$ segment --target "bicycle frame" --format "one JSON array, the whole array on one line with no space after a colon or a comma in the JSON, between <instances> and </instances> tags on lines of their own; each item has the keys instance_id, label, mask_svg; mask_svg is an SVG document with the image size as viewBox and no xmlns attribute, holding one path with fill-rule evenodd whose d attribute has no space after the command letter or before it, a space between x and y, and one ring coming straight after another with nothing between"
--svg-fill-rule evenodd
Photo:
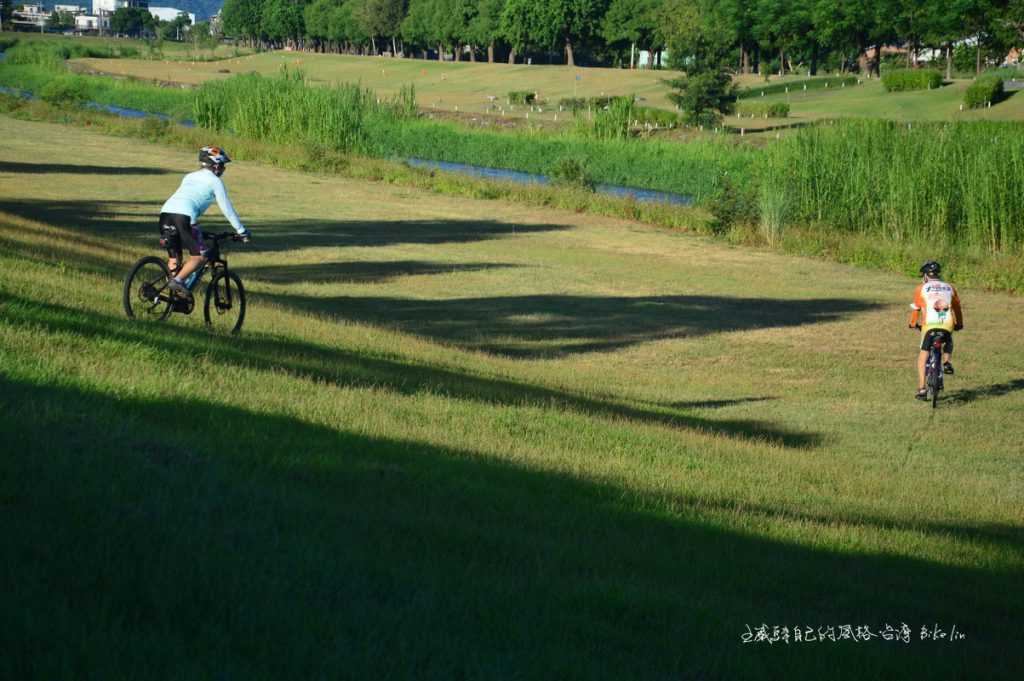
<instances>
[{"instance_id":1,"label":"bicycle frame","mask_svg":"<svg viewBox=\"0 0 1024 681\"><path fill-rule=\"evenodd\" d=\"M218 234L205 232L201 232L201 238L205 241L210 241L212 245L206 250L204 262L190 275L191 280L187 285L189 292L193 291L199 284L204 275L209 271L214 275L222 271L226 276L229 271L228 263L221 255L219 242L223 239L233 237L234 233L226 232ZM180 239L176 238L176 232L167 232L162 235L160 244L165 245L169 259L174 259L176 266L171 272L172 277L178 274L184 266L184 254L181 248ZM190 314L193 308L192 303L181 308L179 298L172 302L174 311ZM227 288L227 305L231 305L231 289Z\"/></svg>"},{"instance_id":2,"label":"bicycle frame","mask_svg":"<svg viewBox=\"0 0 1024 681\"><path fill-rule=\"evenodd\" d=\"M194 289L208 269L212 272L223 270L226 274L228 270L228 262L221 257L219 241L234 235L228 232L218 234L203 232L200 234L204 240L208 239L212 241L211 247L207 249L204 262L194 271L192 281L188 286L190 291ZM184 266L184 254L180 245L180 241L175 240L175 248L164 242L168 235L161 238L161 244L167 246L168 258L175 261L176 267L170 272L172 276L177 275Z\"/></svg>"},{"instance_id":3,"label":"bicycle frame","mask_svg":"<svg viewBox=\"0 0 1024 681\"><path fill-rule=\"evenodd\" d=\"M932 405L936 406L938 393L944 389L944 371L942 358L947 339L947 334L935 331L930 337L930 343L925 368L926 385Z\"/></svg>"}]
</instances>

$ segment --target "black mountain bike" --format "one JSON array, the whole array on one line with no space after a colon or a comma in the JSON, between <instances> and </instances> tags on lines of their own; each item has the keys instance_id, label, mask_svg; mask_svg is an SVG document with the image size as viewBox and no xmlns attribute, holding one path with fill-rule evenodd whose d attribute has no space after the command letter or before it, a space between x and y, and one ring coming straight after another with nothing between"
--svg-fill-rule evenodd
<instances>
[{"instance_id":1,"label":"black mountain bike","mask_svg":"<svg viewBox=\"0 0 1024 681\"><path fill-rule=\"evenodd\" d=\"M931 402L933 408L937 407L938 395L944 388L944 371L942 359L943 350L950 337L949 333L944 330L931 330L925 338L929 353L926 361L925 370L927 400Z\"/></svg>"},{"instance_id":2,"label":"black mountain bike","mask_svg":"<svg viewBox=\"0 0 1024 681\"><path fill-rule=\"evenodd\" d=\"M153 256L142 257L133 267L124 282L123 297L124 309L128 317L161 321L166 319L174 312L191 315L195 305L193 295L181 296L168 287L170 280L181 269L183 261L181 248L175 234L163 234L161 242L178 264L172 273L163 259ZM203 232L201 237L212 246L207 251L207 262L192 275L186 285L190 291L196 289L206 271L212 271L212 278L206 287L203 308L206 325L212 329L238 333L244 321L246 305L245 291L241 280L235 272L229 270L227 262L221 254L220 245L223 240L242 241L242 237L233 232L213 234Z\"/></svg>"}]
</instances>

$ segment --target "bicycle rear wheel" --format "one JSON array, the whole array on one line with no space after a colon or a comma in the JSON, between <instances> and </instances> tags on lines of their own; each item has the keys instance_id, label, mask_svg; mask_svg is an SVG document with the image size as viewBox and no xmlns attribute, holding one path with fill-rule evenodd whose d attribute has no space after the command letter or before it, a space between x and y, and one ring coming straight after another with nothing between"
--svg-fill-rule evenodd
<instances>
[{"instance_id":1,"label":"bicycle rear wheel","mask_svg":"<svg viewBox=\"0 0 1024 681\"><path fill-rule=\"evenodd\" d=\"M244 288L238 275L233 272L226 272L221 271L216 273L206 289L204 305L204 314L207 326L212 330L226 331L235 335L239 332L244 321L246 300Z\"/></svg>"},{"instance_id":2,"label":"bicycle rear wheel","mask_svg":"<svg viewBox=\"0 0 1024 681\"><path fill-rule=\"evenodd\" d=\"M936 355L933 350L933 354L930 358L926 368L926 377L927 393L928 399L931 403L932 408L937 408L938 395L941 388L941 380L939 370L941 359L941 355Z\"/></svg>"},{"instance_id":3,"label":"bicycle rear wheel","mask_svg":"<svg viewBox=\"0 0 1024 681\"><path fill-rule=\"evenodd\" d=\"M172 312L172 295L167 287L170 277L170 273L165 262L154 256L148 256L139 260L133 267L124 283L123 294L123 304L126 315L130 318L144 319L158 321L165 320Z\"/></svg>"}]
</instances>

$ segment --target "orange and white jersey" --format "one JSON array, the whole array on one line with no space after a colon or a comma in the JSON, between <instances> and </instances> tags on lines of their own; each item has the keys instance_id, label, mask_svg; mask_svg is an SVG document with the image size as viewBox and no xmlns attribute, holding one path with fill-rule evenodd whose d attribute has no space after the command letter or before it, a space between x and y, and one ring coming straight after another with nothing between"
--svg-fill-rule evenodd
<instances>
[{"instance_id":1,"label":"orange and white jersey","mask_svg":"<svg viewBox=\"0 0 1024 681\"><path fill-rule=\"evenodd\" d=\"M936 279L927 281L918 286L915 292L914 301L911 305L911 325L920 324L924 332L934 329L944 329L948 331L953 331L955 326L964 324L960 302L956 289L950 284Z\"/></svg>"}]
</instances>

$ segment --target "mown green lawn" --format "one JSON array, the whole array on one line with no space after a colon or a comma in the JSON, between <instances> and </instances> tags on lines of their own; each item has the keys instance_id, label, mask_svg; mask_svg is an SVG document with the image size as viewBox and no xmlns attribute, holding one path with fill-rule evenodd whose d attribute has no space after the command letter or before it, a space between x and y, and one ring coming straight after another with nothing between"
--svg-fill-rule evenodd
<instances>
[{"instance_id":1,"label":"mown green lawn","mask_svg":"<svg viewBox=\"0 0 1024 681\"><path fill-rule=\"evenodd\" d=\"M956 375L936 412L912 399L915 337L904 325L914 279L739 248L635 223L234 163L226 176L233 199L256 238L229 255L252 295L242 336L209 335L196 315L155 325L126 321L120 307L121 279L135 258L155 251L155 212L195 161L189 154L76 129L0 118L0 502L4 541L0 550L0 676L7 678L548 678L665 679L806 678L1019 678L1024 666L1018 637L1024 568L1024 359L1013 337L1013 320L1024 315L1022 299L963 289L968 329L957 338ZM789 627L910 626L913 641L744 644L741 635L762 623ZM965 633L962 640L920 641L924 625Z\"/></svg>"},{"instance_id":2,"label":"mown green lawn","mask_svg":"<svg viewBox=\"0 0 1024 681\"><path fill-rule=\"evenodd\" d=\"M767 95L755 101L785 101L791 104L791 114L788 123L839 117L881 118L890 120L913 121L995 120L1024 121L1024 98L1015 93L1003 101L990 108L960 111L965 92L972 80L957 80L935 90L900 92L886 92L879 80L875 79L855 86L804 91L797 89L787 94Z\"/></svg>"}]
</instances>

